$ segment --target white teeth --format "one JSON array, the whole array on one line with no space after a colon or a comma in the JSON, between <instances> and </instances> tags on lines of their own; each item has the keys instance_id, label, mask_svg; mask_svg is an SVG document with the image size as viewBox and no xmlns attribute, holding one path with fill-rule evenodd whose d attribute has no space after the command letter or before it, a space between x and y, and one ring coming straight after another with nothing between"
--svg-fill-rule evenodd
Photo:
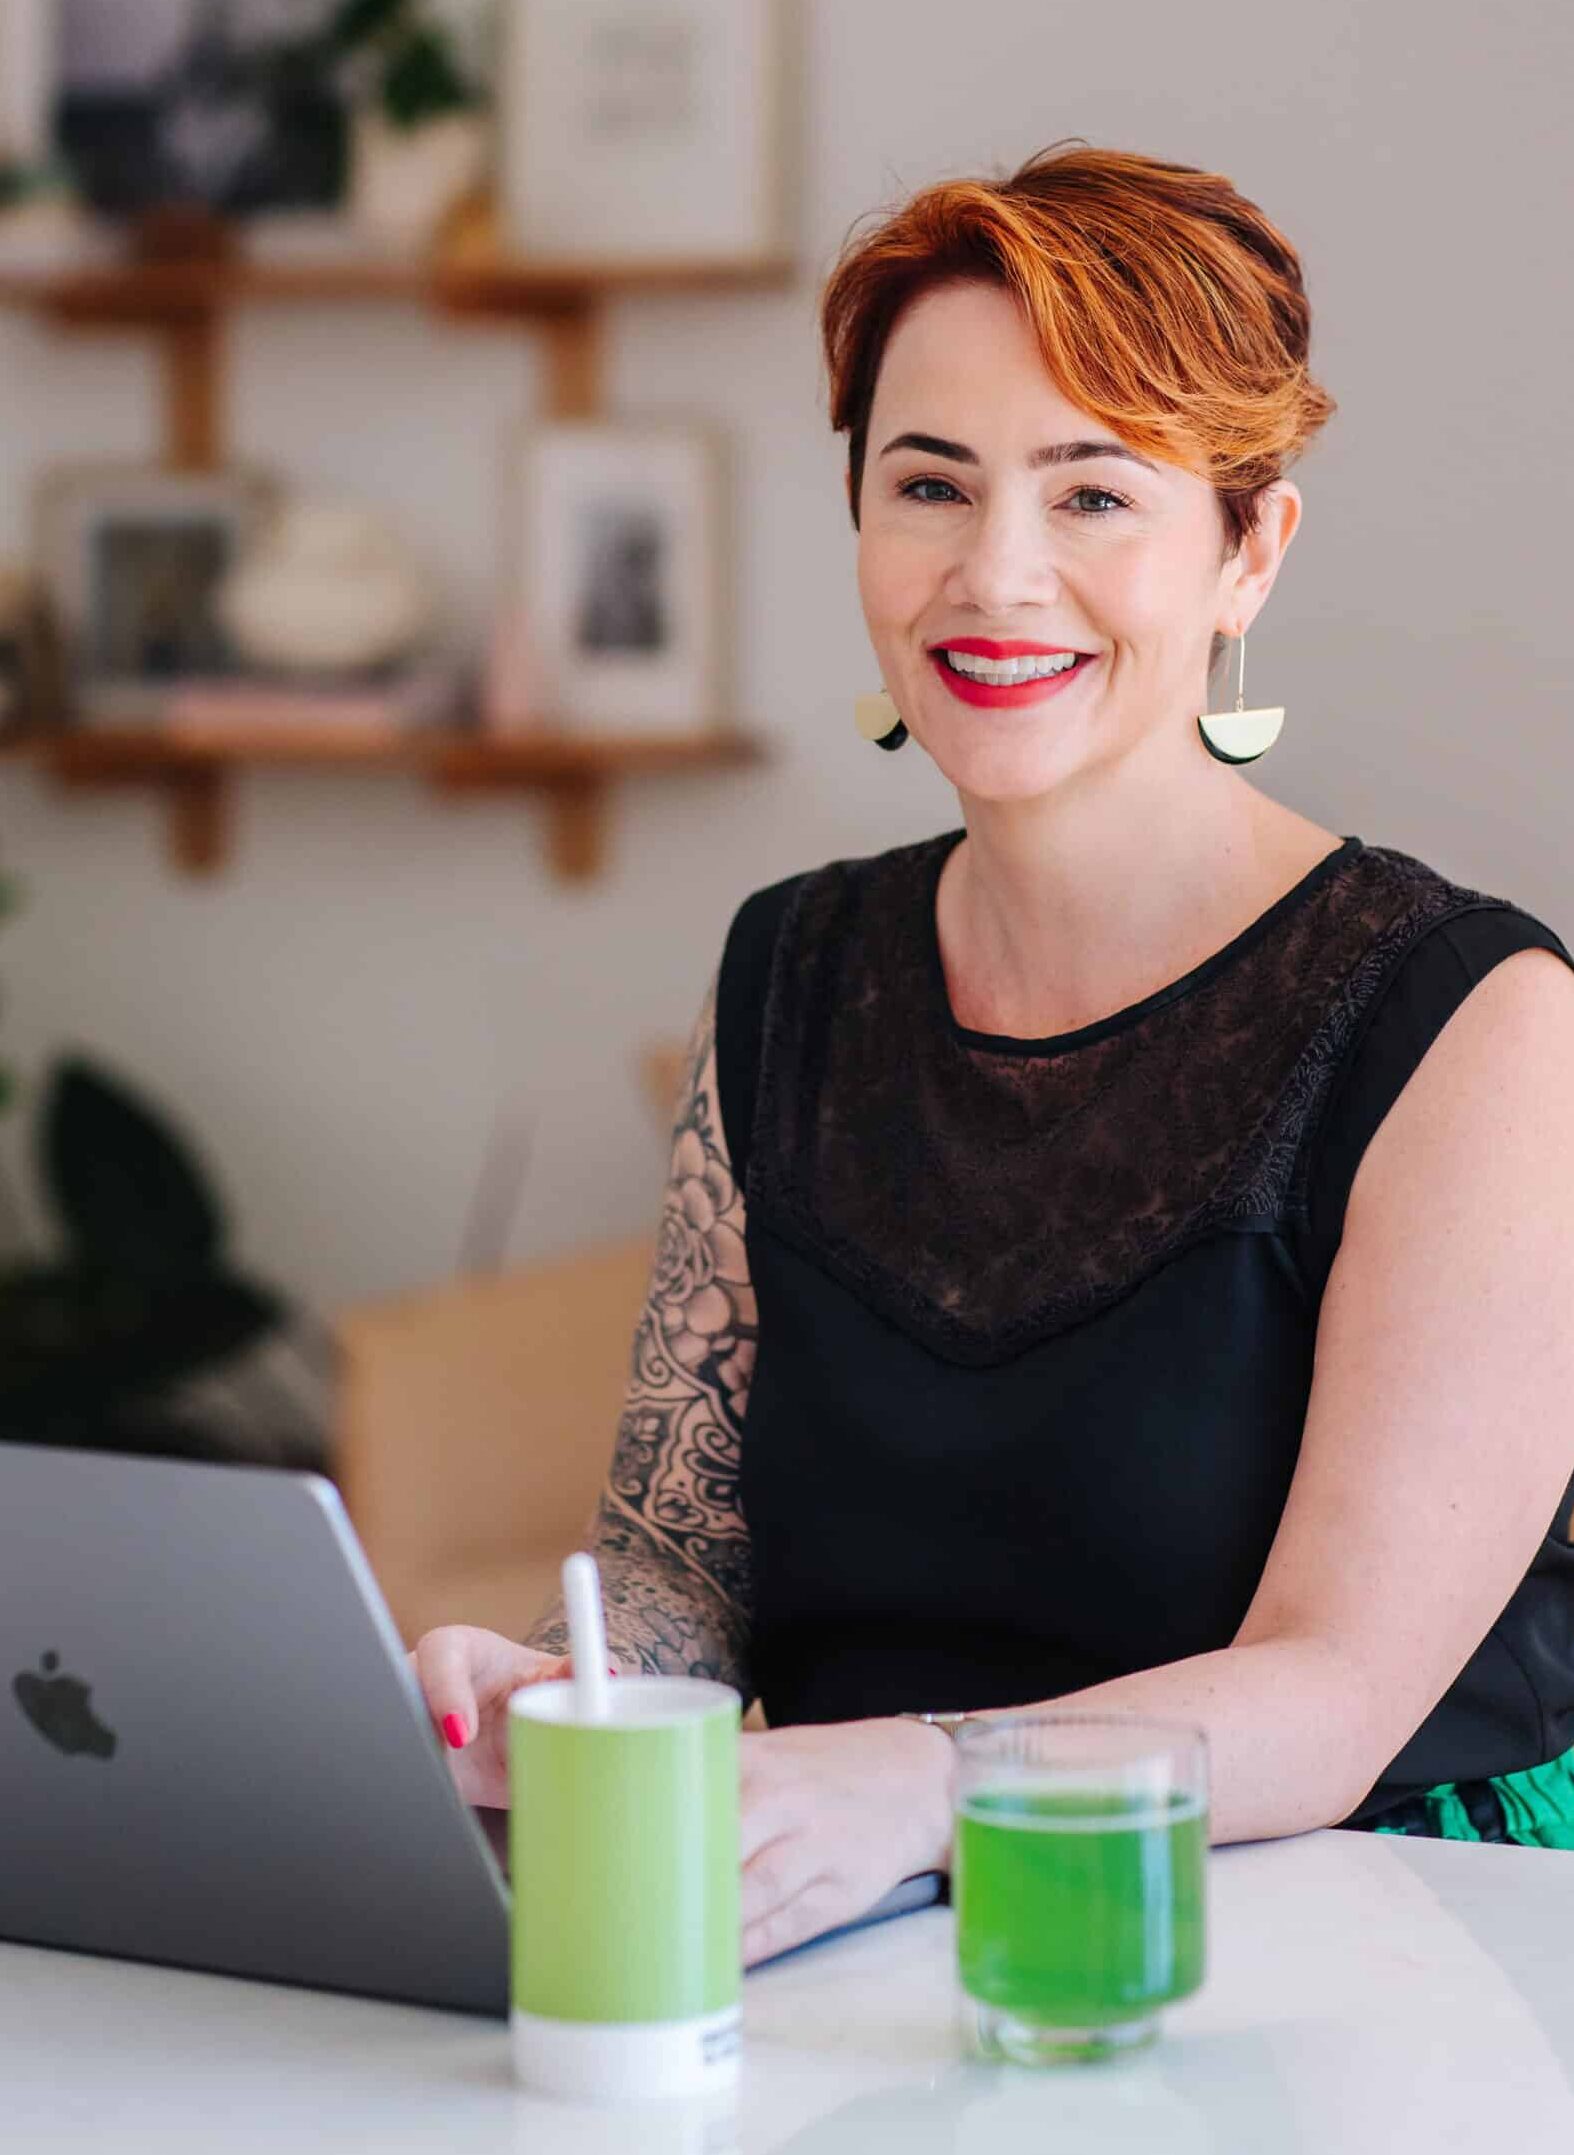
<instances>
[{"instance_id":1,"label":"white teeth","mask_svg":"<svg viewBox=\"0 0 1574 2155\"><path fill-rule=\"evenodd\" d=\"M1073 652L1041 657L1022 657L999 661L948 650L942 654L952 669L967 677L994 685L1007 685L1027 680L1045 678L1069 670L1076 662L1077 654Z\"/></svg>"}]
</instances>

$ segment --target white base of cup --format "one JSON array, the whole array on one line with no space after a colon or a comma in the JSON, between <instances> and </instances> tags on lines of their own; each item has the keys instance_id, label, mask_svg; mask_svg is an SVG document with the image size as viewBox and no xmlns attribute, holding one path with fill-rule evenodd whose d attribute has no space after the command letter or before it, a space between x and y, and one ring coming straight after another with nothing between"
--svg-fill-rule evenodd
<instances>
[{"instance_id":1,"label":"white base of cup","mask_svg":"<svg viewBox=\"0 0 1574 2155\"><path fill-rule=\"evenodd\" d=\"M741 2009L735 2005L714 2014L675 2022L604 2024L549 2018L514 2009L511 2014L512 2047L517 2080L541 2093L580 2100L704 2095L736 2084L741 2050Z\"/></svg>"}]
</instances>

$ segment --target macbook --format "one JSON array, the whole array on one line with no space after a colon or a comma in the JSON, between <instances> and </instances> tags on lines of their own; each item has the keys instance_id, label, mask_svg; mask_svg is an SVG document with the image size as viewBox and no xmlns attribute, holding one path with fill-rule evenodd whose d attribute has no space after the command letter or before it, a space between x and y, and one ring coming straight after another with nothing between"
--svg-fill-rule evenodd
<instances>
[{"instance_id":1,"label":"macbook","mask_svg":"<svg viewBox=\"0 0 1574 2155\"><path fill-rule=\"evenodd\" d=\"M0 1938L503 2016L509 2007L506 1813L474 1811L459 1794L401 1642L334 1486L316 1474L0 1444L0 1803ZM939 1899L944 1881L928 1873L895 1888L861 1923Z\"/></svg>"}]
</instances>

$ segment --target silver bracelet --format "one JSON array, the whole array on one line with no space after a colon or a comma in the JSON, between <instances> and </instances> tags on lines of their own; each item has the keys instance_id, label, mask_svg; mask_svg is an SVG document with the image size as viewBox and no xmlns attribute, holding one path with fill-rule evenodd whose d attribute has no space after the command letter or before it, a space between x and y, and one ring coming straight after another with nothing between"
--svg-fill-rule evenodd
<instances>
[{"instance_id":1,"label":"silver bracelet","mask_svg":"<svg viewBox=\"0 0 1574 2155\"><path fill-rule=\"evenodd\" d=\"M954 1740L958 1728L973 1717L965 1711L903 1711L896 1717L909 1719L941 1729L946 1735Z\"/></svg>"}]
</instances>

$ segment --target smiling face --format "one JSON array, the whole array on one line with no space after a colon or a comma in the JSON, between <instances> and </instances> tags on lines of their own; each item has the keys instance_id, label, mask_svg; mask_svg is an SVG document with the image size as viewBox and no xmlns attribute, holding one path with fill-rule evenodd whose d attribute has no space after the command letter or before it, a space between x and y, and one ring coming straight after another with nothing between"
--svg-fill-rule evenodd
<instances>
[{"instance_id":1,"label":"smiling face","mask_svg":"<svg viewBox=\"0 0 1574 2155\"><path fill-rule=\"evenodd\" d=\"M1216 630L1234 634L1260 607L1298 516L1299 494L1285 481L1274 486L1260 532L1225 560L1225 528L1213 486L1198 474L1138 455L1056 390L1024 314L1004 289L974 280L936 287L911 304L887 339L872 403L859 504L858 583L882 677L908 727L962 795L994 800L1029 799L1144 750L1207 756L1195 733L1195 714L1207 708L1209 641ZM1028 660L1033 668L1066 668L1043 679L1001 684L1003 662L1026 646L1051 655ZM982 659L985 682L957 674L937 646Z\"/></svg>"}]
</instances>

